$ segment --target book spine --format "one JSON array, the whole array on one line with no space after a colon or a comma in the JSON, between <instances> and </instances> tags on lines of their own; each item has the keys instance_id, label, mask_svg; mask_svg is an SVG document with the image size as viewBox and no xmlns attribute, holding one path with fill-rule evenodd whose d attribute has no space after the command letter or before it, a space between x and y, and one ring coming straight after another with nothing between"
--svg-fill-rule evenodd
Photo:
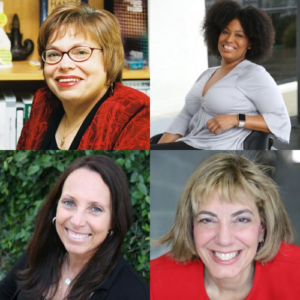
<instances>
[{"instance_id":1,"label":"book spine","mask_svg":"<svg viewBox=\"0 0 300 300\"><path fill-rule=\"evenodd\" d=\"M25 107L24 116L25 121L27 121L29 117L31 109L32 104L30 103L25 103Z\"/></svg>"},{"instance_id":2,"label":"book spine","mask_svg":"<svg viewBox=\"0 0 300 300\"><path fill-rule=\"evenodd\" d=\"M16 146L16 132L15 121L16 117L15 102L11 102L7 101L6 104L6 133L5 131L6 139L6 150L15 150Z\"/></svg>"},{"instance_id":3,"label":"book spine","mask_svg":"<svg viewBox=\"0 0 300 300\"><path fill-rule=\"evenodd\" d=\"M0 150L4 150L6 149L6 145L5 134L6 128L5 123L6 119L5 115L6 109L6 105L5 100L0 99Z\"/></svg>"},{"instance_id":4,"label":"book spine","mask_svg":"<svg viewBox=\"0 0 300 300\"><path fill-rule=\"evenodd\" d=\"M16 146L17 144L17 143L21 134L24 123L24 108L22 107L17 107L16 112Z\"/></svg>"}]
</instances>

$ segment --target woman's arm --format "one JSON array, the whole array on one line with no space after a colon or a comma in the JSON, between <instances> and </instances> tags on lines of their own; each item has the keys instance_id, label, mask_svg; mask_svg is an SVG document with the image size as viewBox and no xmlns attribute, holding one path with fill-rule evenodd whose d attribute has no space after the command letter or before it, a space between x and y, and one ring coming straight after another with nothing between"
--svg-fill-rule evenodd
<instances>
[{"instance_id":1,"label":"woman's arm","mask_svg":"<svg viewBox=\"0 0 300 300\"><path fill-rule=\"evenodd\" d=\"M239 119L238 115L218 115L210 119L207 123L207 127L212 133L217 134L225 130L229 129L233 127L237 127L239 123ZM247 115L246 114L246 119L245 123L244 128L251 130L260 131L268 133L272 133L269 129L262 115L255 116Z\"/></svg>"},{"instance_id":2,"label":"woman's arm","mask_svg":"<svg viewBox=\"0 0 300 300\"><path fill-rule=\"evenodd\" d=\"M164 133L160 140L159 139L158 144L163 143L169 143L174 142L178 139L182 137L182 135L178 134Z\"/></svg>"}]
</instances>

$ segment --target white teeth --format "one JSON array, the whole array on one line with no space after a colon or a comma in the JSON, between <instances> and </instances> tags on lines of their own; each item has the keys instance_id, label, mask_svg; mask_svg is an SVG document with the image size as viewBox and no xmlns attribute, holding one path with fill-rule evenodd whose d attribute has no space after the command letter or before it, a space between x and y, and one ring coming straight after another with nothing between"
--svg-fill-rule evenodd
<instances>
[{"instance_id":1,"label":"white teeth","mask_svg":"<svg viewBox=\"0 0 300 300\"><path fill-rule=\"evenodd\" d=\"M239 251L236 252L228 253L224 254L226 253L223 253L213 252L214 256L218 258L223 261L227 261L232 259L238 256L239 255Z\"/></svg>"},{"instance_id":2,"label":"white teeth","mask_svg":"<svg viewBox=\"0 0 300 300\"><path fill-rule=\"evenodd\" d=\"M224 47L224 49L228 50L232 50L235 48L227 45L222 46Z\"/></svg>"},{"instance_id":3,"label":"white teeth","mask_svg":"<svg viewBox=\"0 0 300 300\"><path fill-rule=\"evenodd\" d=\"M77 78L69 78L67 79L58 79L59 82L77 82L81 80Z\"/></svg>"},{"instance_id":4,"label":"white teeth","mask_svg":"<svg viewBox=\"0 0 300 300\"><path fill-rule=\"evenodd\" d=\"M76 239L83 239L88 237L90 235L88 234L77 234L69 230L67 230L69 235L73 238Z\"/></svg>"}]
</instances>

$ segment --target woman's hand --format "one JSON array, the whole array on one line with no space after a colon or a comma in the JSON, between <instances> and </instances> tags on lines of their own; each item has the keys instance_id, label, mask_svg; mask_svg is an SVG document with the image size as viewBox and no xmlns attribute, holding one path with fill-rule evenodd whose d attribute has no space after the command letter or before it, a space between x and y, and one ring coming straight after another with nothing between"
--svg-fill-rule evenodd
<instances>
[{"instance_id":1,"label":"woman's hand","mask_svg":"<svg viewBox=\"0 0 300 300\"><path fill-rule=\"evenodd\" d=\"M211 119L207 122L207 127L212 133L217 134L225 130L229 129L233 127L238 126L239 122L239 118L238 115L217 115ZM246 115L246 119L244 127L245 129L260 131L268 133L272 133L269 129L262 115L254 116Z\"/></svg>"},{"instance_id":2,"label":"woman's hand","mask_svg":"<svg viewBox=\"0 0 300 300\"><path fill-rule=\"evenodd\" d=\"M233 127L238 126L239 122L238 117L238 115L217 115L215 116L207 122L207 127L212 133L217 134L225 130L229 129Z\"/></svg>"},{"instance_id":3,"label":"woman's hand","mask_svg":"<svg viewBox=\"0 0 300 300\"><path fill-rule=\"evenodd\" d=\"M164 133L160 140L159 139L158 144L163 143L169 143L174 142L178 139L182 137L182 136L178 134Z\"/></svg>"}]
</instances>

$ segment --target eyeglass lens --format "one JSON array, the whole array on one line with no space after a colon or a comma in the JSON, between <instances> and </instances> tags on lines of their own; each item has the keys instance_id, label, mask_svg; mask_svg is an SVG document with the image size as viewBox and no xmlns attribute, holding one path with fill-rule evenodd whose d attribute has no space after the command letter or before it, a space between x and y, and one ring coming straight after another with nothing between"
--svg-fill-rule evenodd
<instances>
[{"instance_id":1,"label":"eyeglass lens","mask_svg":"<svg viewBox=\"0 0 300 300\"><path fill-rule=\"evenodd\" d=\"M83 61L89 58L92 52L91 48L85 47L77 47L70 49L67 53L72 60L77 61ZM57 50L51 49L50 50L46 50L43 54L43 58L45 62L50 63L56 63L62 59L62 57L63 53Z\"/></svg>"}]
</instances>

